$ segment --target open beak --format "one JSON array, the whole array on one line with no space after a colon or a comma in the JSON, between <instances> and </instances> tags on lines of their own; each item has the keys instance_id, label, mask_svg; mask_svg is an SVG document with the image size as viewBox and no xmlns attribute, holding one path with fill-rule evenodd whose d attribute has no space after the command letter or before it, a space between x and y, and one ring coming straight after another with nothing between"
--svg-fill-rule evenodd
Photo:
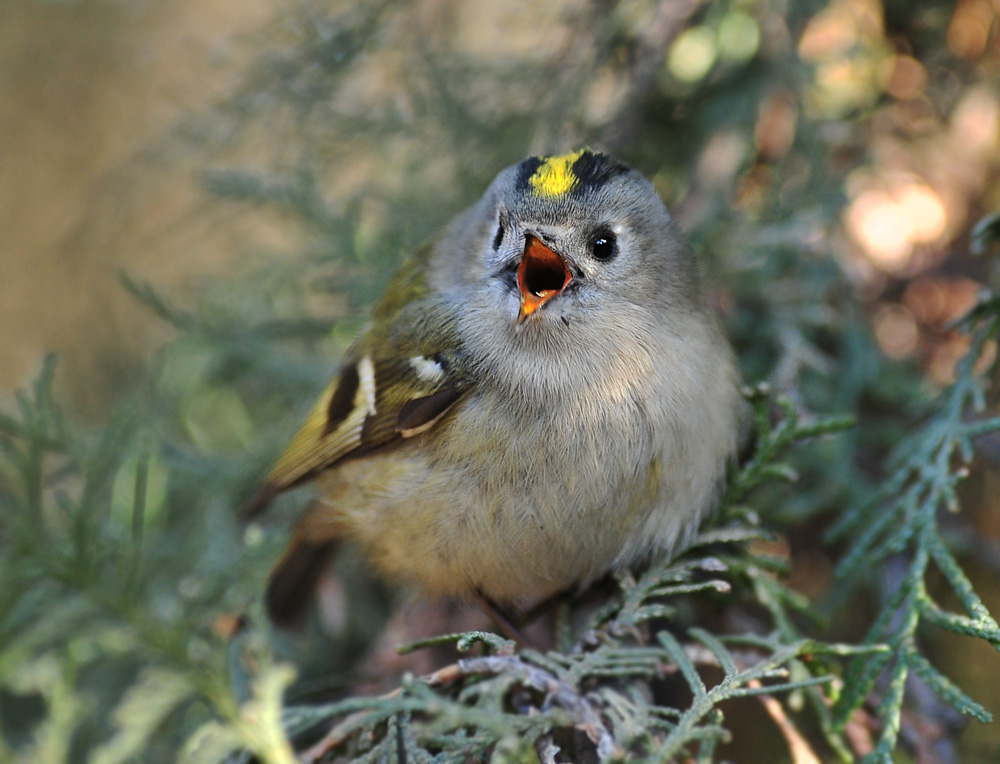
<instances>
[{"instance_id":1,"label":"open beak","mask_svg":"<svg viewBox=\"0 0 1000 764\"><path fill-rule=\"evenodd\" d=\"M570 282L572 277L565 260L534 237L529 235L526 239L525 251L517 271L517 279L521 297L520 302L519 322L524 320L551 298L561 293Z\"/></svg>"}]
</instances>

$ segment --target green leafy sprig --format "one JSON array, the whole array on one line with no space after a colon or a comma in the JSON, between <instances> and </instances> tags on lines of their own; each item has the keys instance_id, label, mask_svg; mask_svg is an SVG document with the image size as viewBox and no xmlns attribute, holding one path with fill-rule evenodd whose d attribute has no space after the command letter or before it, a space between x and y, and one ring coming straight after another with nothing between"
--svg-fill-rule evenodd
<instances>
[{"instance_id":1,"label":"green leafy sprig","mask_svg":"<svg viewBox=\"0 0 1000 764\"><path fill-rule=\"evenodd\" d=\"M860 654L853 660L836 707L836 721L842 728L886 677L878 712L884 724L875 749L864 761L889 762L899 735L907 678L915 674L943 700L962 713L984 722L992 721L992 715L945 676L921 652L918 631L925 624L984 640L1000 650L1000 630L942 537L942 514L959 512L958 486L968 475L976 438L1000 429L1000 417L981 418L986 405L982 375L977 367L988 344L1000 335L1000 300L988 296L958 324L971 333L970 349L956 367L954 382L940 395L938 407L924 425L898 445L888 461L890 474L870 501L851 507L829 532L830 540L850 540L849 550L837 567L838 595L845 598L861 578L893 558L905 559L907 565L895 591L886 599L864 642L868 644L885 643L889 652ZM966 612L962 614L946 611L928 591L927 579L935 567Z\"/></svg>"}]
</instances>

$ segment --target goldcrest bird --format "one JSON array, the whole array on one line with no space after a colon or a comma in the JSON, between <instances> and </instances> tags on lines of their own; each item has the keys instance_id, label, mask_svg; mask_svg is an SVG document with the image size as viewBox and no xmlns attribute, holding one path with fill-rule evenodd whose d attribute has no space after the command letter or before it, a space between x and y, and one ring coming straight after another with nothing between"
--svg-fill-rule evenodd
<instances>
[{"instance_id":1,"label":"goldcrest bird","mask_svg":"<svg viewBox=\"0 0 1000 764\"><path fill-rule=\"evenodd\" d=\"M287 550L271 575L266 597L269 614L279 626L301 619L333 549L342 539L357 541L384 576L421 585L428 594L481 598L501 608L522 608L616 570L683 546L716 503L744 426L745 410L734 353L704 297L692 254L649 181L605 154L583 150L560 156L532 157L501 172L481 199L403 265L374 311L371 323L348 352L339 371L245 510L252 516L278 492L317 477L322 497L302 517Z\"/></svg>"}]
</instances>

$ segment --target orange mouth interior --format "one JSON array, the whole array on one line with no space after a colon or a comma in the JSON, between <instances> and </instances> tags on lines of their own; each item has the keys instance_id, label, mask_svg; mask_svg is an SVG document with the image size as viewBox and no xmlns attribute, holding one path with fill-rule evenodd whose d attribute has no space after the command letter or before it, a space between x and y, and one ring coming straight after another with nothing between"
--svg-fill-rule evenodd
<instances>
[{"instance_id":1,"label":"orange mouth interior","mask_svg":"<svg viewBox=\"0 0 1000 764\"><path fill-rule=\"evenodd\" d=\"M533 313L547 301L564 290L571 280L571 274L563 258L532 236L528 236L526 248L517 272L518 284L521 295L520 321Z\"/></svg>"}]
</instances>

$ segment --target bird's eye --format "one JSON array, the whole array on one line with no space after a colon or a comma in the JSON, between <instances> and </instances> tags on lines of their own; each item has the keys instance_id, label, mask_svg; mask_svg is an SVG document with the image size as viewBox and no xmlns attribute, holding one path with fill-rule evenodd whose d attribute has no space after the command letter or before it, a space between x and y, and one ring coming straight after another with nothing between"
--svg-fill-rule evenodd
<instances>
[{"instance_id":1,"label":"bird's eye","mask_svg":"<svg viewBox=\"0 0 1000 764\"><path fill-rule=\"evenodd\" d=\"M502 243L504 237L505 229L503 216L501 215L498 221L498 227L492 243L494 251L497 251Z\"/></svg>"},{"instance_id":2,"label":"bird's eye","mask_svg":"<svg viewBox=\"0 0 1000 764\"><path fill-rule=\"evenodd\" d=\"M598 260L606 262L612 259L616 256L618 250L617 245L617 240L615 234L607 230L599 230L592 235L590 242L590 247L592 255Z\"/></svg>"}]
</instances>

